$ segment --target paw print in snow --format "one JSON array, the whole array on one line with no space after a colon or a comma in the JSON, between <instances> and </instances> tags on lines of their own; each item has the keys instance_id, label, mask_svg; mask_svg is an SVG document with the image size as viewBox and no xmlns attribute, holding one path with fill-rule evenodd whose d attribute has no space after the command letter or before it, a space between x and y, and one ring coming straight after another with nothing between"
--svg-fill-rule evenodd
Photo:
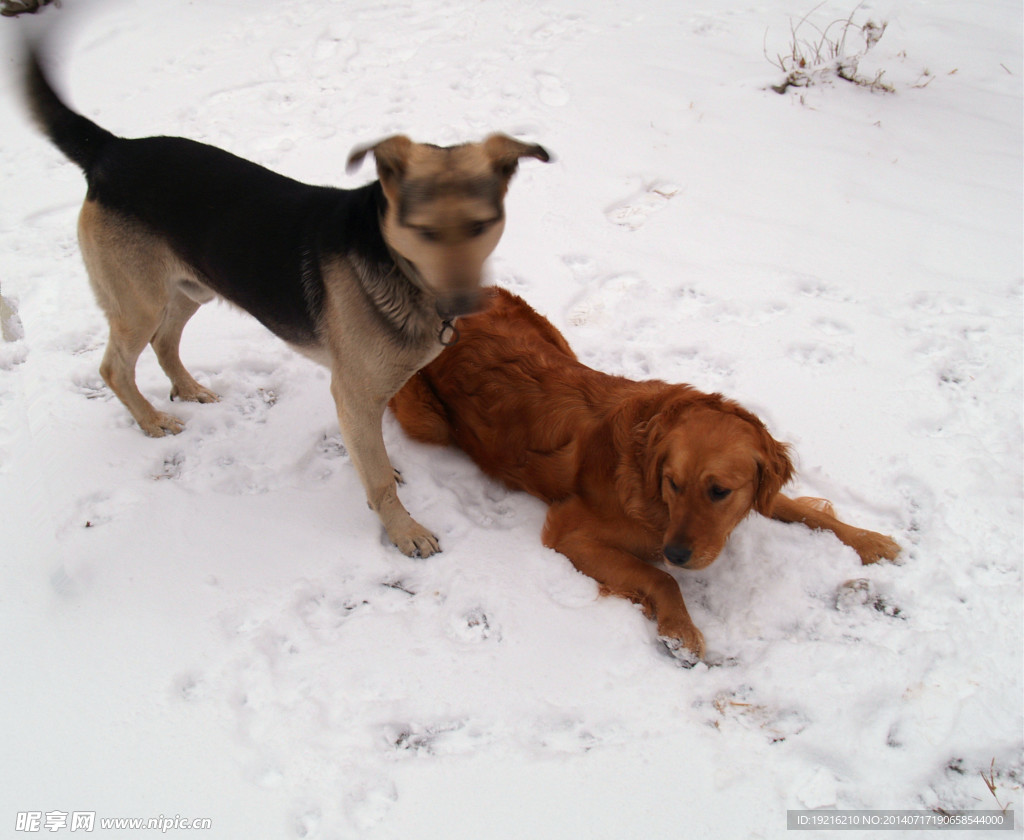
<instances>
[{"instance_id":1,"label":"paw print in snow","mask_svg":"<svg viewBox=\"0 0 1024 840\"><path fill-rule=\"evenodd\" d=\"M623 201L612 206L605 213L607 219L614 224L633 230L638 229L645 224L650 216L665 208L670 200L682 191L680 186L665 182L656 182Z\"/></svg>"},{"instance_id":2,"label":"paw print in snow","mask_svg":"<svg viewBox=\"0 0 1024 840\"><path fill-rule=\"evenodd\" d=\"M569 102L570 96L562 80L553 74L543 72L539 72L534 75L537 86L537 96L542 103L549 106L564 106Z\"/></svg>"}]
</instances>

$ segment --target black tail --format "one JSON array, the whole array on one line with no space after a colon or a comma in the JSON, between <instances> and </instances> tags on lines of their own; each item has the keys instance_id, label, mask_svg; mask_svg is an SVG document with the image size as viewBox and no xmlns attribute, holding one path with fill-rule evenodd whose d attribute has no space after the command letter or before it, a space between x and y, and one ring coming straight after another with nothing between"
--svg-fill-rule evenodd
<instances>
[{"instance_id":1,"label":"black tail","mask_svg":"<svg viewBox=\"0 0 1024 840\"><path fill-rule=\"evenodd\" d=\"M39 54L34 46L29 46L26 51L24 78L26 96L34 117L42 129L56 146L70 159L77 164L89 175L101 149L116 136L69 108L60 98L50 84L43 69Z\"/></svg>"}]
</instances>

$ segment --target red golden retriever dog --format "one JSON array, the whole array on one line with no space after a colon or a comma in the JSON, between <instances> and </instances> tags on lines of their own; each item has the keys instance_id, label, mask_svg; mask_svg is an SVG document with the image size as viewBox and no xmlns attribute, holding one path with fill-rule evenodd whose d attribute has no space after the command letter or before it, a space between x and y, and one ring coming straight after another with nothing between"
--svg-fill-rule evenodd
<instances>
[{"instance_id":1,"label":"red golden retriever dog","mask_svg":"<svg viewBox=\"0 0 1024 840\"><path fill-rule=\"evenodd\" d=\"M691 620L675 578L657 566L662 562L689 569L703 569L717 558L733 528L753 510L776 519L832 531L867 563L894 558L901 549L891 538L840 522L820 500L789 498L780 492L794 472L786 447L774 439L756 416L720 395L658 381L636 381L599 372L580 363L559 331L517 296L497 288L487 309L459 320L460 338L406 384L390 403L408 435L423 442L458 445L488 474L551 505L543 531L543 543L567 556L581 572L599 581L603 593L621 596L640 604L657 625L660 637L681 660L692 662L706 652L703 636Z\"/></svg>"}]
</instances>

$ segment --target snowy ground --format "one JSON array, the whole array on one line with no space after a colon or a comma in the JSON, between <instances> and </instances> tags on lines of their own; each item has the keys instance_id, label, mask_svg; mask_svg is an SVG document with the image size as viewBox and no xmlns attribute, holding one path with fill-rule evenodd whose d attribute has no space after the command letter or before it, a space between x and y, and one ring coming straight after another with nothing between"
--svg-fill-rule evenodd
<instances>
[{"instance_id":1,"label":"snowy ground","mask_svg":"<svg viewBox=\"0 0 1024 840\"><path fill-rule=\"evenodd\" d=\"M789 50L790 26L812 3L413 0L66 2L35 18L0 21L0 287L18 305L25 338L0 345L0 664L0 821L5 837L21 811L96 812L99 817L211 817L213 838L772 838L785 836L787 808L1016 808L1022 801L1022 15L1019 2L869 0L854 17L890 23L859 69L894 86L892 94L841 82L772 93L782 75L764 56ZM384 545L337 432L325 373L227 306L206 306L186 331L183 358L223 402L176 407L190 423L179 437L147 440L97 376L106 324L91 298L74 239L82 176L28 127L15 94L12 38L27 25L65 22L64 88L83 112L123 135L179 134L214 143L300 179L349 187L372 177L343 171L351 147L396 131L446 145L502 129L545 144L557 163L524 162L509 195L507 232L492 262L492 275L552 318L587 363L615 373L688 382L741 400L799 453L798 491L831 498L846 520L894 535L905 549L901 564L863 568L835 538L751 517L708 571L676 575L709 648L709 664L685 671L659 650L653 626L629 603L598 597L596 585L538 542L544 506L485 480L461 454L410 444L390 417L385 431L410 510L442 537L443 554L417 562ZM142 389L165 408L168 385L150 352L138 367ZM819 26L848 15L853 5L827 0L812 17Z\"/></svg>"}]
</instances>

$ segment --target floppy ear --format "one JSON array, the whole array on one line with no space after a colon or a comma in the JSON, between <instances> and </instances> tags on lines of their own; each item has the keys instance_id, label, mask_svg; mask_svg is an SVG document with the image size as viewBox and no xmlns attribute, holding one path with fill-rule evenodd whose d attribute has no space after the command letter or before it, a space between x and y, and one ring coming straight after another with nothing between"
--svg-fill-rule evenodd
<instances>
[{"instance_id":1,"label":"floppy ear","mask_svg":"<svg viewBox=\"0 0 1024 840\"><path fill-rule=\"evenodd\" d=\"M643 480L647 497L661 499L662 472L666 456L662 444L666 429L662 416L656 413L654 416L634 427L634 440L639 462L643 473Z\"/></svg>"},{"instance_id":2,"label":"floppy ear","mask_svg":"<svg viewBox=\"0 0 1024 840\"><path fill-rule=\"evenodd\" d=\"M789 447L777 441L762 427L761 434L761 446L755 457L758 467L758 484L755 495L754 509L765 516L771 516L775 498L793 476L793 466L789 453Z\"/></svg>"},{"instance_id":3,"label":"floppy ear","mask_svg":"<svg viewBox=\"0 0 1024 840\"><path fill-rule=\"evenodd\" d=\"M550 154L542 146L535 144L527 144L503 134L495 133L487 137L483 142L483 148L490 160L495 173L507 181L513 176L516 171L519 159L523 157L532 157L544 162L549 162L551 158Z\"/></svg>"},{"instance_id":4,"label":"floppy ear","mask_svg":"<svg viewBox=\"0 0 1024 840\"><path fill-rule=\"evenodd\" d=\"M376 162L378 176L382 182L391 182L395 180L401 180L405 174L412 145L412 141L404 135L396 135L369 145L358 147L352 151L347 162L346 170L351 173L360 165L366 154L373 152Z\"/></svg>"}]
</instances>

